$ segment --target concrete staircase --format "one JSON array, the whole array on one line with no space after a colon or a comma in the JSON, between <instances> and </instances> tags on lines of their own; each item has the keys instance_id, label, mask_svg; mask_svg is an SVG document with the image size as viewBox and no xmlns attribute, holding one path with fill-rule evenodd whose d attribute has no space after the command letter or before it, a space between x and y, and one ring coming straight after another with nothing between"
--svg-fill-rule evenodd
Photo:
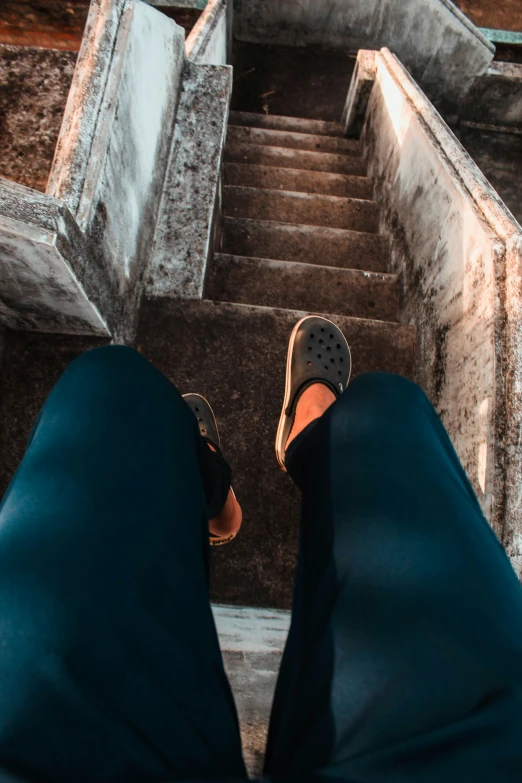
<instances>
[{"instance_id":1,"label":"concrete staircase","mask_svg":"<svg viewBox=\"0 0 522 783\"><path fill-rule=\"evenodd\" d=\"M199 391L210 398L219 421L225 452L232 463L235 489L244 510L244 527L236 542L214 553L212 586L214 600L251 606L290 607L296 556L299 513L297 493L288 477L279 470L274 457L274 440L283 392L287 340L294 323L307 312L324 313L342 327L353 349L354 376L373 369L413 375L415 329L399 324L399 291L397 275L387 274L387 241L379 232L379 205L371 199L372 183L366 176L359 141L343 138L341 124L291 118L232 112L225 151L222 229L220 242L208 269L204 300L149 299L143 305L137 341L142 351L185 391Z\"/></svg>"}]
</instances>

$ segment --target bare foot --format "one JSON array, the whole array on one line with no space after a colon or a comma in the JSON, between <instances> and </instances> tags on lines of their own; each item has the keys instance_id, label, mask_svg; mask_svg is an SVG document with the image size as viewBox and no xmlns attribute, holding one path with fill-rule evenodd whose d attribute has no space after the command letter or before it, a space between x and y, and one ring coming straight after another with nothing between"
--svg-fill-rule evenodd
<instances>
[{"instance_id":1,"label":"bare foot","mask_svg":"<svg viewBox=\"0 0 522 783\"><path fill-rule=\"evenodd\" d=\"M230 488L225 505L220 514L209 522L209 528L210 532L217 536L224 537L232 535L238 531L241 526L242 520L242 511L240 506L231 489Z\"/></svg>"},{"instance_id":2,"label":"bare foot","mask_svg":"<svg viewBox=\"0 0 522 783\"><path fill-rule=\"evenodd\" d=\"M209 522L209 528L210 532L217 536L224 537L230 536L237 532L240 528L242 523L242 510L231 488L224 506L220 514ZM207 442L208 447L213 451L217 451L211 444Z\"/></svg>"},{"instance_id":3,"label":"bare foot","mask_svg":"<svg viewBox=\"0 0 522 783\"><path fill-rule=\"evenodd\" d=\"M322 416L325 411L336 401L336 397L329 387L322 383L315 383L304 391L298 402L293 427L287 440L286 449L293 439L309 424L313 421Z\"/></svg>"}]
</instances>

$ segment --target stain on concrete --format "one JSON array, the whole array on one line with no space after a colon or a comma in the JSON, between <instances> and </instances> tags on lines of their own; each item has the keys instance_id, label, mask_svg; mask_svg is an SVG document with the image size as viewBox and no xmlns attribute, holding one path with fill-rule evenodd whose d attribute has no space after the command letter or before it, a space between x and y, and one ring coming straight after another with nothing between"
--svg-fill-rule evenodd
<instances>
[{"instance_id":1,"label":"stain on concrete","mask_svg":"<svg viewBox=\"0 0 522 783\"><path fill-rule=\"evenodd\" d=\"M47 50L34 48L0 45L0 176L41 191L45 192L76 61L76 54L72 52Z\"/></svg>"}]
</instances>

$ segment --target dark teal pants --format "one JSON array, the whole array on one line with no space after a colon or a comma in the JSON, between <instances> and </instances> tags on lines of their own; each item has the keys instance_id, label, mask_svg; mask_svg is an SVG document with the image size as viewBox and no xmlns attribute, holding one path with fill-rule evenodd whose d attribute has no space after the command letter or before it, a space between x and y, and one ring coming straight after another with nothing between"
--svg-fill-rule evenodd
<instances>
[{"instance_id":1,"label":"dark teal pants","mask_svg":"<svg viewBox=\"0 0 522 783\"><path fill-rule=\"evenodd\" d=\"M237 721L208 601L208 505L223 492L223 465L209 463L193 416L172 384L135 351L121 347L106 347L86 353L72 363L49 396L0 510L0 771L0 779L42 783L152 783L184 780L245 778ZM375 373L355 380L337 404L295 440L287 456L288 471L303 491L300 555L291 630L276 694L267 752L266 774L299 780L323 773L356 783L494 783L522 781L522 589L503 551L487 524L442 425L423 393L409 380Z\"/></svg>"}]
</instances>

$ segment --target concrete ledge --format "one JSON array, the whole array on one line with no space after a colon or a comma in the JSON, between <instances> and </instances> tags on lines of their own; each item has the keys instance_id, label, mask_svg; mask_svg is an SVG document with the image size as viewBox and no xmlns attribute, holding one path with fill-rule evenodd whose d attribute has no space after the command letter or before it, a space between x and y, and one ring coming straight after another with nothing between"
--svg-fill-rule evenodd
<instances>
[{"instance_id":1,"label":"concrete ledge","mask_svg":"<svg viewBox=\"0 0 522 783\"><path fill-rule=\"evenodd\" d=\"M358 53L356 64L342 117L342 121L346 135L359 136L365 120L367 108L376 73L375 52L361 49Z\"/></svg>"},{"instance_id":2,"label":"concrete ledge","mask_svg":"<svg viewBox=\"0 0 522 783\"><path fill-rule=\"evenodd\" d=\"M522 124L522 65L516 63L500 62L494 62L475 82L460 113L462 119L478 122L495 126L520 128Z\"/></svg>"},{"instance_id":3,"label":"concrete ledge","mask_svg":"<svg viewBox=\"0 0 522 783\"><path fill-rule=\"evenodd\" d=\"M0 179L0 322L4 328L76 334L109 335L109 330L94 301L96 297L89 296L103 282L99 279L93 280L92 270L88 269L87 256L83 239L67 206L62 202L6 180Z\"/></svg>"},{"instance_id":4,"label":"concrete ledge","mask_svg":"<svg viewBox=\"0 0 522 783\"><path fill-rule=\"evenodd\" d=\"M522 232L514 218L438 114L397 59L385 48L376 57L376 80L371 95L362 139L375 185L375 197L382 204L383 228L390 234L391 270L402 275L404 321L418 324L417 377L437 407L474 486L485 513L518 568L522 565L522 498L519 491L522 481L522 258L521 254Z\"/></svg>"},{"instance_id":5,"label":"concrete ledge","mask_svg":"<svg viewBox=\"0 0 522 783\"><path fill-rule=\"evenodd\" d=\"M232 14L233 4L232 0L209 0L203 13L186 40L186 53L188 58L198 64L204 64L225 65L231 61L232 37Z\"/></svg>"},{"instance_id":6,"label":"concrete ledge","mask_svg":"<svg viewBox=\"0 0 522 783\"><path fill-rule=\"evenodd\" d=\"M147 294L151 296L202 298L207 262L213 247L216 218L220 211L222 154L226 136L232 83L232 69L228 66L196 65L190 62L187 67L182 94L154 240L146 287Z\"/></svg>"}]
</instances>

